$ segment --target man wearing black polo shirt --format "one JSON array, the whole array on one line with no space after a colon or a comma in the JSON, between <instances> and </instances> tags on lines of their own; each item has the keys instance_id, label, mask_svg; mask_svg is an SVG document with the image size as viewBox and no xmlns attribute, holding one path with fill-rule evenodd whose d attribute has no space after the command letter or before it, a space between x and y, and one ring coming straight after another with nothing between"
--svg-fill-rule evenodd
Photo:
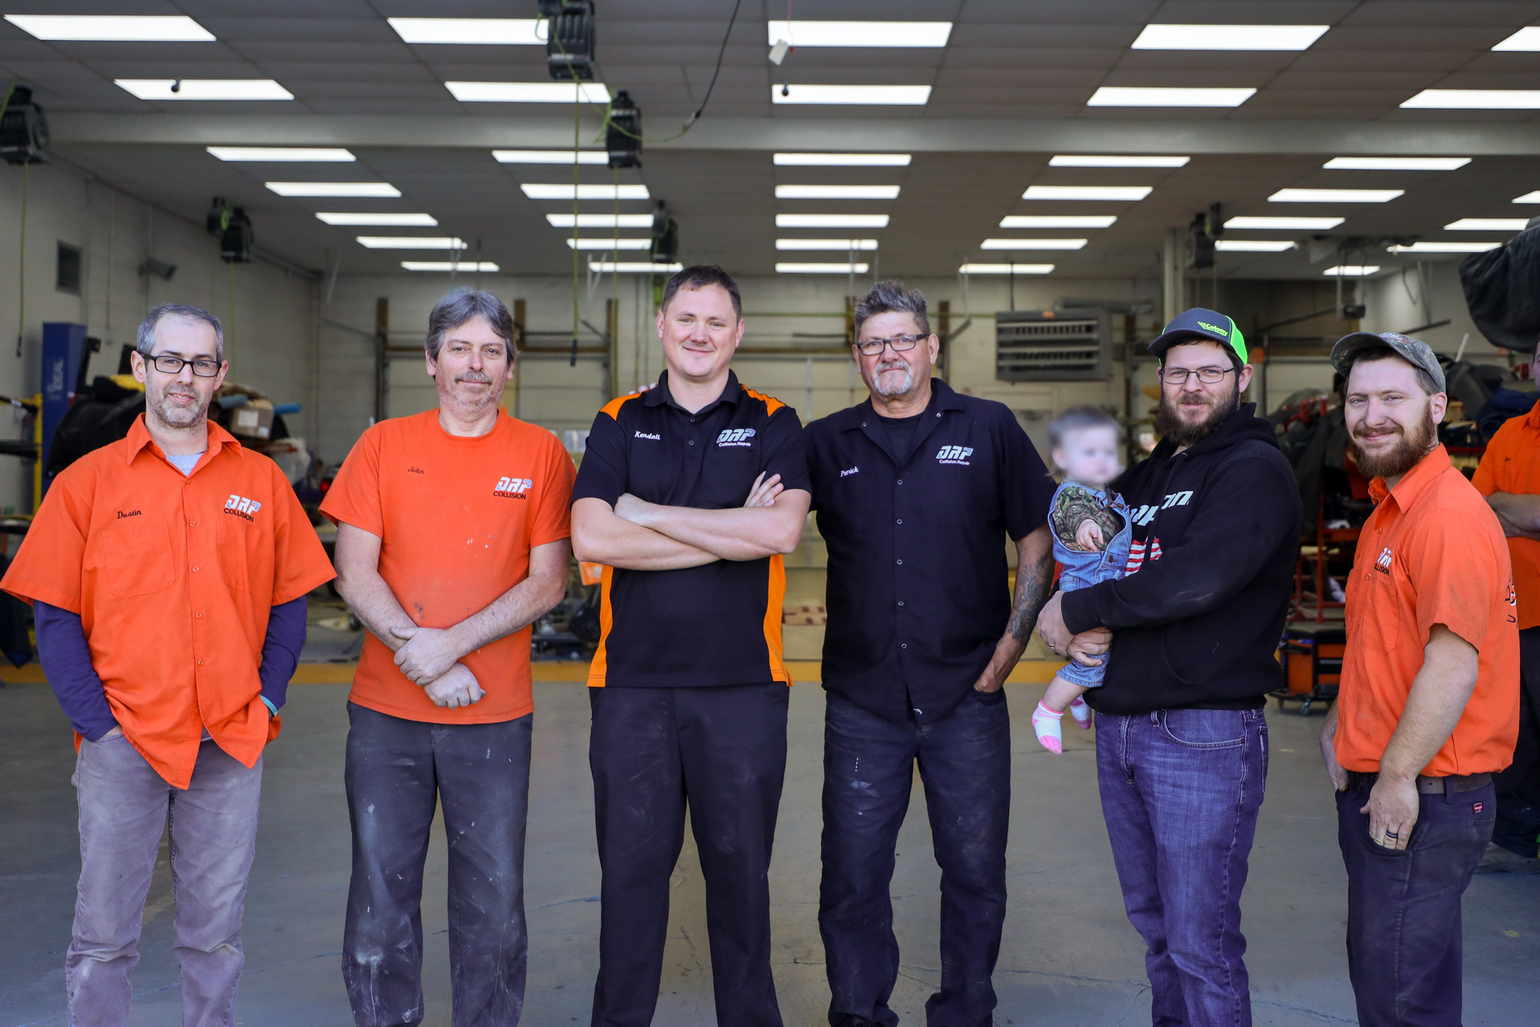
<instances>
[{"instance_id":1,"label":"man wearing black polo shirt","mask_svg":"<svg viewBox=\"0 0 1540 1027\"><path fill-rule=\"evenodd\" d=\"M789 676L782 659L780 630L785 583L782 555L798 545L810 500L802 427L794 409L742 386L728 367L744 331L738 287L721 268L696 266L677 273L665 288L657 323L668 367L653 390L615 400L596 416L574 490L573 547L581 559L604 564L602 635L589 678L592 713L590 756L602 873L600 960L592 1017L593 1027L640 1027L651 1022L659 993L671 874L680 854L687 803L706 887L708 927L718 1022L739 1027L781 1027L770 966L768 867L785 767Z\"/></svg>"},{"instance_id":2,"label":"man wearing black polo shirt","mask_svg":"<svg viewBox=\"0 0 1540 1027\"><path fill-rule=\"evenodd\" d=\"M996 1001L991 978L999 950L1006 899L1005 854L1010 792L1010 731L1003 682L1023 652L1052 578L1053 561L1046 519L1054 485L1012 412L1000 403L959 395L930 373L939 349L923 295L895 281L876 285L855 308L855 354L870 400L809 425L809 461L819 528L828 548L828 625L823 655L823 681L827 696L820 919L832 995L829 1020L836 1027L898 1024L888 1003L900 966L889 891L898 832L906 813L915 763L924 784L936 859L941 868L941 989L926 1002L929 1027L971 1027L989 1023ZM1005 537L1017 541L1018 568L1014 604L1008 588Z\"/></svg>"}]
</instances>

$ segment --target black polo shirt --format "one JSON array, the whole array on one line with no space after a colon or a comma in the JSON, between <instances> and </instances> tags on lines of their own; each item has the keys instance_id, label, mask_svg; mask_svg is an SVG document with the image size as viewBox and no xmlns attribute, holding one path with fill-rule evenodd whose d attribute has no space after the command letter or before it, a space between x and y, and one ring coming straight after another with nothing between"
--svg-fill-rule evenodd
<instances>
[{"instance_id":1,"label":"black polo shirt","mask_svg":"<svg viewBox=\"0 0 1540 1027\"><path fill-rule=\"evenodd\" d=\"M752 561L718 561L698 567L661 571L606 568L602 584L601 637L589 678L590 685L649 687L708 686L792 681L783 663L781 637L786 576L780 555ZM721 398L693 414L672 400L665 372L653 390L613 400L595 418L573 491L573 499L598 498L612 505L626 492L659 505L715 509L742 507L759 473L780 474L783 488L809 490L804 431L795 410L773 398L742 387L731 371Z\"/></svg>"},{"instance_id":2,"label":"black polo shirt","mask_svg":"<svg viewBox=\"0 0 1540 1027\"><path fill-rule=\"evenodd\" d=\"M827 626L822 665L824 686L875 714L894 721L931 721L950 713L983 671L1012 614L1004 539L1021 539L1045 521L1054 487L1037 452L1012 413L1004 404L958 394L940 380L932 379L932 399L915 427L908 459L900 465L893 457L889 435L868 401L808 425L813 508L828 551Z\"/></svg>"}]
</instances>

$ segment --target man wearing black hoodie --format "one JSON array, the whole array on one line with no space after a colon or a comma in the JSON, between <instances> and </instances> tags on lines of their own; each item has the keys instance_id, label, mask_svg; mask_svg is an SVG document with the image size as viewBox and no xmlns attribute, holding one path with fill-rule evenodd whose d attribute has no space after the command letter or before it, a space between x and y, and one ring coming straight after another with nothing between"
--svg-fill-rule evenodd
<instances>
[{"instance_id":1,"label":"man wearing black hoodie","mask_svg":"<svg viewBox=\"0 0 1540 1027\"><path fill-rule=\"evenodd\" d=\"M1196 308L1178 316L1148 348L1161 360L1161 400L1156 427L1164 437L1151 456L1112 483L1133 513L1133 541L1127 577L1052 597L1038 619L1038 631L1055 652L1065 652L1072 636L1105 627L1114 633L1105 683L1084 697L1097 712L1098 773L1103 809L1129 918L1146 942L1154 1023L1202 1027L1251 1023L1239 905L1268 765L1264 696L1278 685L1275 653L1287 611L1302 513L1291 468L1275 443L1273 428L1239 397L1252 378L1244 338L1230 317Z\"/></svg>"}]
</instances>

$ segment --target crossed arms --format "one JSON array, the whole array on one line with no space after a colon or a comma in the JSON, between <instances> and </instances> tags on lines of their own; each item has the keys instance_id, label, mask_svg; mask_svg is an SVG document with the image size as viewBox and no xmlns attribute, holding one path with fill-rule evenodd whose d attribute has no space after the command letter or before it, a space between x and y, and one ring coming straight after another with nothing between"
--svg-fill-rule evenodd
<instances>
[{"instance_id":1,"label":"crossed arms","mask_svg":"<svg viewBox=\"0 0 1540 1027\"><path fill-rule=\"evenodd\" d=\"M1540 495L1497 492L1486 497L1507 537L1521 537L1540 540Z\"/></svg>"}]
</instances>

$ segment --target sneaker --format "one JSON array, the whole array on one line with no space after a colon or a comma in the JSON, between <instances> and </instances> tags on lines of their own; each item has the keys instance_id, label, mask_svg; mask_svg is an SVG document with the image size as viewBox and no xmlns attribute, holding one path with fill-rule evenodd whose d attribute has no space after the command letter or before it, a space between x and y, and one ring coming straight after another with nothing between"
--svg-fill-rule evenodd
<instances>
[{"instance_id":1,"label":"sneaker","mask_svg":"<svg viewBox=\"0 0 1540 1027\"><path fill-rule=\"evenodd\" d=\"M1486 851L1474 872L1478 874L1505 873L1533 875L1540 875L1540 858L1520 856L1494 843L1489 843Z\"/></svg>"}]
</instances>

